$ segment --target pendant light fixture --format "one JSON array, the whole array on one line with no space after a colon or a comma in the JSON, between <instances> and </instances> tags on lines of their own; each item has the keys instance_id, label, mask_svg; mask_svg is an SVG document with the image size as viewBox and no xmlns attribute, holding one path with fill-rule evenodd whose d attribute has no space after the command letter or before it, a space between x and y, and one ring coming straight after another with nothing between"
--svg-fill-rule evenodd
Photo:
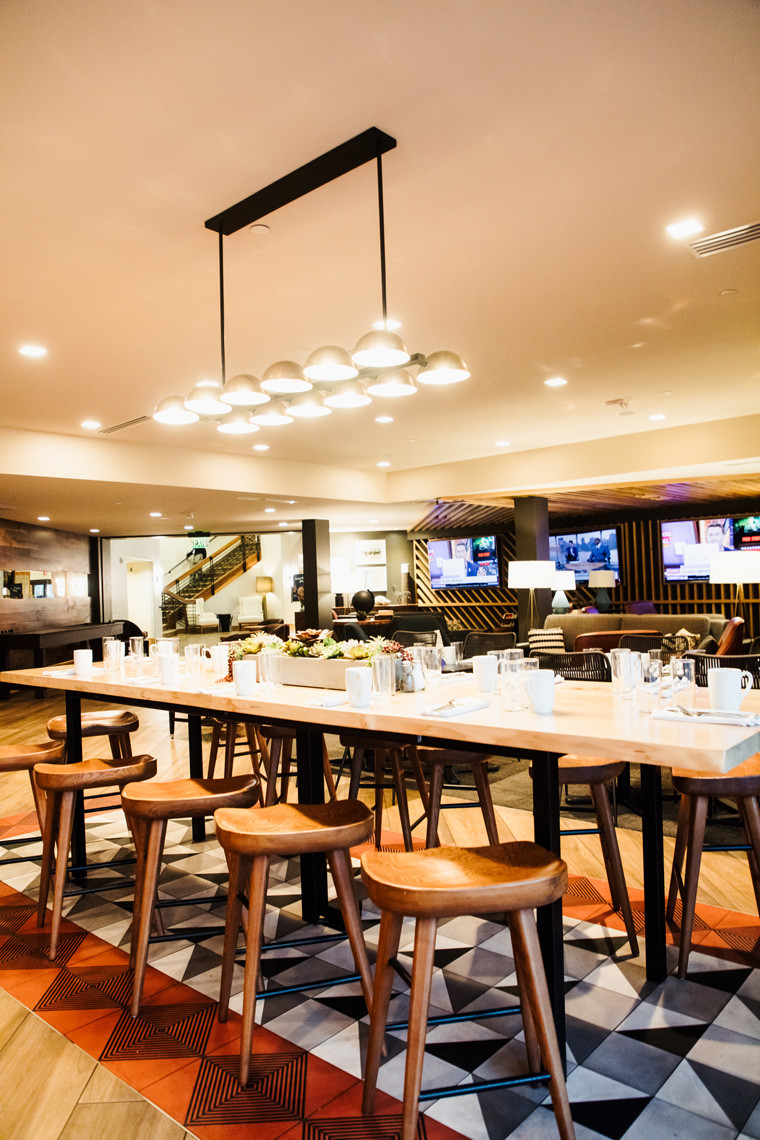
<instances>
[{"instance_id":1,"label":"pendant light fixture","mask_svg":"<svg viewBox=\"0 0 760 1140\"><path fill-rule=\"evenodd\" d=\"M309 391L312 387L311 381L307 379L302 368L296 362L289 360L283 360L270 365L263 374L261 386L265 392L278 395L286 395Z\"/></svg>"},{"instance_id":2,"label":"pendant light fixture","mask_svg":"<svg viewBox=\"0 0 760 1140\"><path fill-rule=\"evenodd\" d=\"M158 422L171 425L184 425L197 422L199 418L198 414L188 409L180 396L170 396L160 401L156 407L152 417Z\"/></svg>"},{"instance_id":3,"label":"pendant light fixture","mask_svg":"<svg viewBox=\"0 0 760 1140\"><path fill-rule=\"evenodd\" d=\"M226 434L237 435L250 434L258 431L259 427L251 421L250 413L244 409L239 408L232 411L222 419L216 429L221 433Z\"/></svg>"},{"instance_id":4,"label":"pendant light fixture","mask_svg":"<svg viewBox=\"0 0 760 1140\"><path fill-rule=\"evenodd\" d=\"M247 374L238 374L225 383L221 393L222 399L234 407L252 407L267 403L271 397L261 389L259 381L255 376Z\"/></svg>"},{"instance_id":5,"label":"pendant light fixture","mask_svg":"<svg viewBox=\"0 0 760 1140\"><path fill-rule=\"evenodd\" d=\"M336 389L325 396L325 404L333 408L354 408L369 405L372 401L365 387L357 379L342 384Z\"/></svg>"},{"instance_id":6,"label":"pendant light fixture","mask_svg":"<svg viewBox=\"0 0 760 1140\"><path fill-rule=\"evenodd\" d=\"M358 375L358 370L347 351L339 346L329 345L317 349L310 354L303 369L304 375L313 381L331 383L346 381L354 378Z\"/></svg>"},{"instance_id":7,"label":"pendant light fixture","mask_svg":"<svg viewBox=\"0 0 760 1140\"><path fill-rule=\"evenodd\" d=\"M370 395L387 398L404 397L416 394L417 387L409 372L404 369L398 368L382 373L366 387Z\"/></svg>"}]
</instances>

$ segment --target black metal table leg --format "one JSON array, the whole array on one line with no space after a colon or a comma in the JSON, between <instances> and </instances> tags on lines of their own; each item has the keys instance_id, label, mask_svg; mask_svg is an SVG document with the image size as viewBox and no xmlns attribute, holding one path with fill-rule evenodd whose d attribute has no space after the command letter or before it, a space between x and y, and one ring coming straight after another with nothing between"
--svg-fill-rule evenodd
<instances>
[{"instance_id":1,"label":"black metal table leg","mask_svg":"<svg viewBox=\"0 0 760 1140\"><path fill-rule=\"evenodd\" d=\"M654 764L641 764L643 870L645 918L645 943L646 973L648 980L659 983L667 976L663 842L662 796L661 768Z\"/></svg>"},{"instance_id":2,"label":"black metal table leg","mask_svg":"<svg viewBox=\"0 0 760 1140\"><path fill-rule=\"evenodd\" d=\"M201 779L203 775L202 725L202 716L188 712L189 773L191 779ZM205 818L197 817L191 820L192 836L194 841L201 842L206 839Z\"/></svg>"},{"instance_id":3,"label":"black metal table leg","mask_svg":"<svg viewBox=\"0 0 760 1140\"><path fill-rule=\"evenodd\" d=\"M81 704L80 693L68 690L65 694L66 735L66 753L67 763L79 763L82 759ZM74 809L72 830L71 859L72 867L80 869L72 872L72 876L79 881L85 878L86 854L84 804L83 794L79 792L74 799Z\"/></svg>"},{"instance_id":4,"label":"black metal table leg","mask_svg":"<svg viewBox=\"0 0 760 1140\"><path fill-rule=\"evenodd\" d=\"M550 905L537 908L537 927L561 1057L566 1068L566 1026L565 1022L562 899ZM556 854L560 855L559 779L556 755L549 753L536 753L532 757L533 787L534 836L537 843Z\"/></svg>"},{"instance_id":5,"label":"black metal table leg","mask_svg":"<svg viewBox=\"0 0 760 1140\"><path fill-rule=\"evenodd\" d=\"M323 744L321 732L304 727L297 727L296 740L297 786L299 803L324 803L324 779L322 766ZM329 916L326 858L323 854L301 855L302 918L308 922L315 922Z\"/></svg>"}]
</instances>

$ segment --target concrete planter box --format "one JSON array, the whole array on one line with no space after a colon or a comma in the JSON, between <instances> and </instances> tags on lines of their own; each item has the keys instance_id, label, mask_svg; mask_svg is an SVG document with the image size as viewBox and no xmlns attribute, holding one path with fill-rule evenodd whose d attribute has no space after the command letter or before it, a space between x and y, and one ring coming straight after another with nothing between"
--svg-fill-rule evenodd
<instances>
[{"instance_id":1,"label":"concrete planter box","mask_svg":"<svg viewBox=\"0 0 760 1140\"><path fill-rule=\"evenodd\" d=\"M345 668L362 666L364 662L360 660L330 659L282 656L282 677L285 685L325 688L341 690L345 690ZM258 654L249 659L258 659Z\"/></svg>"}]
</instances>

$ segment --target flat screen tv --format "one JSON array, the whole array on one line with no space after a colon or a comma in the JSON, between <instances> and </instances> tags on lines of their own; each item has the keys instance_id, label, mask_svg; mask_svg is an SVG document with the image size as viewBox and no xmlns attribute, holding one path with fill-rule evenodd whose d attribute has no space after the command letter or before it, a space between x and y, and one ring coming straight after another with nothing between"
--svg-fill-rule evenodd
<instances>
[{"instance_id":1,"label":"flat screen tv","mask_svg":"<svg viewBox=\"0 0 760 1140\"><path fill-rule=\"evenodd\" d=\"M448 589L498 587L500 583L498 556L496 537L492 535L467 538L429 540L427 544L431 583L433 589Z\"/></svg>"},{"instance_id":2,"label":"flat screen tv","mask_svg":"<svg viewBox=\"0 0 760 1140\"><path fill-rule=\"evenodd\" d=\"M755 550L760 549L760 516L750 516L733 519L733 534L734 548L740 550Z\"/></svg>"},{"instance_id":3,"label":"flat screen tv","mask_svg":"<svg viewBox=\"0 0 760 1140\"><path fill-rule=\"evenodd\" d=\"M619 560L616 528L557 534L549 536L549 556L558 570L573 569L577 583L588 582L590 570L612 570L618 583L620 579Z\"/></svg>"},{"instance_id":4,"label":"flat screen tv","mask_svg":"<svg viewBox=\"0 0 760 1140\"><path fill-rule=\"evenodd\" d=\"M666 582L691 581L709 581L710 564L713 554L721 550L734 550L734 537L733 520L729 518L711 518L698 520L677 520L660 522L664 578Z\"/></svg>"}]
</instances>

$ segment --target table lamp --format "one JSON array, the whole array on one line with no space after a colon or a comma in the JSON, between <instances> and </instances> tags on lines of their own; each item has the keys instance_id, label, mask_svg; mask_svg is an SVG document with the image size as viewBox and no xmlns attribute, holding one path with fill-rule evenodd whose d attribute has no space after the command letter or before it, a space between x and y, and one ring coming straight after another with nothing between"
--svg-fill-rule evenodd
<instances>
[{"instance_id":1,"label":"table lamp","mask_svg":"<svg viewBox=\"0 0 760 1140\"><path fill-rule=\"evenodd\" d=\"M508 589L526 589L530 591L529 599L528 628L535 628L535 589L554 589L555 576L557 572L554 561L532 560L517 560L509 563L508 568Z\"/></svg>"},{"instance_id":2,"label":"table lamp","mask_svg":"<svg viewBox=\"0 0 760 1140\"><path fill-rule=\"evenodd\" d=\"M600 613L606 613L610 611L611 605L611 601L607 591L608 588L616 586L616 577L614 572L610 570L591 570L589 573L589 587L596 589L595 601L596 607Z\"/></svg>"},{"instance_id":3,"label":"table lamp","mask_svg":"<svg viewBox=\"0 0 760 1140\"><path fill-rule=\"evenodd\" d=\"M553 586L555 593L552 599L552 612L560 614L565 613L571 609L571 604L565 593L566 590L575 590L576 586L575 574L573 570L555 570L553 581Z\"/></svg>"},{"instance_id":4,"label":"table lamp","mask_svg":"<svg viewBox=\"0 0 760 1140\"><path fill-rule=\"evenodd\" d=\"M735 584L737 588L735 600L734 616L742 616L741 612L744 607L744 597L743 588L745 583L760 583L760 550L740 550L738 551L719 551L714 554L710 563L710 574L709 579L711 584Z\"/></svg>"},{"instance_id":5,"label":"table lamp","mask_svg":"<svg viewBox=\"0 0 760 1140\"><path fill-rule=\"evenodd\" d=\"M268 616L268 608L267 603L268 595L273 593L274 587L273 577L269 576L256 576L256 593L262 597L262 610L265 621Z\"/></svg>"}]
</instances>

